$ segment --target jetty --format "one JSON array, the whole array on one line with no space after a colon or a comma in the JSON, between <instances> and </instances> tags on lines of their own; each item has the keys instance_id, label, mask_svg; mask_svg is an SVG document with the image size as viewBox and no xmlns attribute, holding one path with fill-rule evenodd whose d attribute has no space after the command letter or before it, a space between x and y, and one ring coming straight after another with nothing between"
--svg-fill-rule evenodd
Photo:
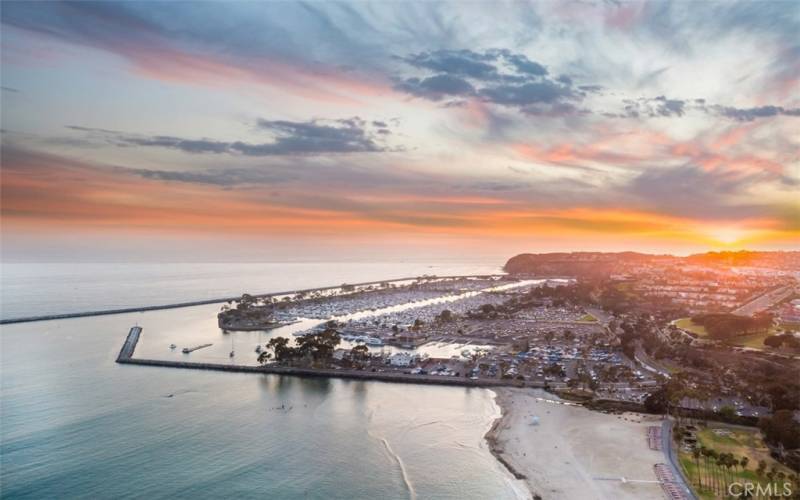
<instances>
[{"instance_id":1,"label":"jetty","mask_svg":"<svg viewBox=\"0 0 800 500\"><path fill-rule=\"evenodd\" d=\"M241 296L223 297L167 304L134 307L59 314L52 314L24 317L0 319L0 325L76 318L134 313L190 307L229 302L239 300ZM461 275L408 277L349 284L349 286L356 287L375 285L386 283L392 284L407 281L411 281L419 279L437 279L442 280L464 278L489 279L490 278L501 279L509 276L505 274L489 274L485 275ZM250 294L255 298L277 297L315 292L321 292L339 289L342 285L277 292L258 294Z\"/></svg>"},{"instance_id":2,"label":"jetty","mask_svg":"<svg viewBox=\"0 0 800 500\"><path fill-rule=\"evenodd\" d=\"M120 364L231 372L271 374L319 378L335 378L389 382L472 387L498 387L502 386L547 388L545 384L536 382L505 379L472 379L464 377L447 377L427 375L418 375L394 372L376 372L359 370L339 369L305 368L271 364L263 365L244 365L134 358L133 354L142 332L142 327L137 326L130 329L116 362Z\"/></svg>"},{"instance_id":3,"label":"jetty","mask_svg":"<svg viewBox=\"0 0 800 500\"><path fill-rule=\"evenodd\" d=\"M214 344L209 343L208 344L204 344L189 348L190 347L186 347L181 350L185 354L191 353L191 352L208 347L209 347Z\"/></svg>"},{"instance_id":4,"label":"jetty","mask_svg":"<svg viewBox=\"0 0 800 500\"><path fill-rule=\"evenodd\" d=\"M139 339L139 337L142 331L142 328L138 326L133 326L130 330L126 339L119 353L116 361L119 363L127 359L131 359L132 356Z\"/></svg>"}]
</instances>

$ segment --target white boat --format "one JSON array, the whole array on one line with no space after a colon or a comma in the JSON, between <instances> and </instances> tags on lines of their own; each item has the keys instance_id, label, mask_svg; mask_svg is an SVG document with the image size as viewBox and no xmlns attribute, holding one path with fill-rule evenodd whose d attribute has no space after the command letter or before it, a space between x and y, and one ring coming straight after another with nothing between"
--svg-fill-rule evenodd
<instances>
[{"instance_id":1,"label":"white boat","mask_svg":"<svg viewBox=\"0 0 800 500\"><path fill-rule=\"evenodd\" d=\"M368 337L365 342L370 345L383 345L384 343L382 339L374 337Z\"/></svg>"},{"instance_id":2,"label":"white boat","mask_svg":"<svg viewBox=\"0 0 800 500\"><path fill-rule=\"evenodd\" d=\"M174 344L170 344L169 348L174 350L177 346L173 343Z\"/></svg>"}]
</instances>

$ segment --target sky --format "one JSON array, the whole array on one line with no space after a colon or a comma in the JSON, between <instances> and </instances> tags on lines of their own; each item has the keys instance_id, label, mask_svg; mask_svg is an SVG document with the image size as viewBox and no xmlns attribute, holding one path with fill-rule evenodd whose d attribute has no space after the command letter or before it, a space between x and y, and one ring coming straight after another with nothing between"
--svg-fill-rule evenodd
<instances>
[{"instance_id":1,"label":"sky","mask_svg":"<svg viewBox=\"0 0 800 500\"><path fill-rule=\"evenodd\" d=\"M524 251L623 250L684 254L710 249L800 249L800 3L775 1L735 2L468 2L84 2L2 2L2 158L0 204L3 260L354 260L502 258Z\"/></svg>"}]
</instances>

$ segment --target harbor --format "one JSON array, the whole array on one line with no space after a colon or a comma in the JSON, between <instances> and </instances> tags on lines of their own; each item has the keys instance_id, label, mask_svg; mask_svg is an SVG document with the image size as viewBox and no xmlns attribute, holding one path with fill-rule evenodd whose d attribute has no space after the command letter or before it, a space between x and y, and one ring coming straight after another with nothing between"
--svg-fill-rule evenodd
<instances>
[{"instance_id":1,"label":"harbor","mask_svg":"<svg viewBox=\"0 0 800 500\"><path fill-rule=\"evenodd\" d=\"M339 369L306 368L286 366L271 364L259 366L202 362L181 361L135 358L134 353L142 333L142 327L135 326L130 329L116 362L120 364L201 370L249 373L256 373L312 377L335 378L405 383L459 386L470 387L499 387L503 386L544 388L545 384L537 382L525 382L517 380L503 379L476 379L390 372L379 372Z\"/></svg>"}]
</instances>

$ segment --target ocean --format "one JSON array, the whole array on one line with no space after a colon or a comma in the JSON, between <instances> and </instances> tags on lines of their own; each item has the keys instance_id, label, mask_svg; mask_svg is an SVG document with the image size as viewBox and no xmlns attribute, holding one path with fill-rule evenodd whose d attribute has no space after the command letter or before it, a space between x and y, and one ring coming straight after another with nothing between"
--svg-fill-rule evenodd
<instances>
[{"instance_id":1,"label":"ocean","mask_svg":"<svg viewBox=\"0 0 800 500\"><path fill-rule=\"evenodd\" d=\"M0 495L4 498L349 498L516 498L526 492L490 454L483 436L499 413L491 390L199 371L117 365L114 360L130 326L142 325L141 355L169 356L169 342L188 342L196 337L213 338L215 345L202 355L212 359L224 356L234 344L238 356L251 356L257 333L223 335L214 325L218 305L0 326ZM422 274L496 273L497 267L465 264L313 264L193 264L189 265L113 264L28 266L20 264L3 266L3 318L185 301L249 292L269 292Z\"/></svg>"}]
</instances>

